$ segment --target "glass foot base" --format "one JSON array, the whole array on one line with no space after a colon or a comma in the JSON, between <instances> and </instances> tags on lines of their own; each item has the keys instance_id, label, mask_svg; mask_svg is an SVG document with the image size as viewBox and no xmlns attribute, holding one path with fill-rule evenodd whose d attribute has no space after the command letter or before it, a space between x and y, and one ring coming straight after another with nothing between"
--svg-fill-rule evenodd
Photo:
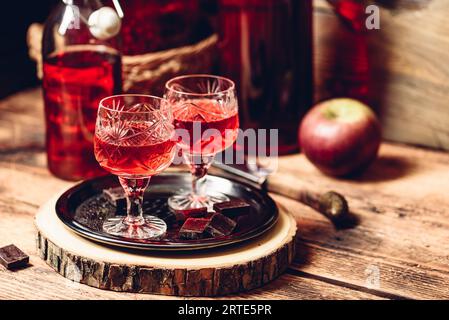
<instances>
[{"instance_id":1,"label":"glass foot base","mask_svg":"<svg viewBox=\"0 0 449 320\"><path fill-rule=\"evenodd\" d=\"M170 208L175 211L180 211L199 208L206 207L211 211L213 210L213 204L227 201L231 200L227 196L221 193L215 192L213 193L209 193L206 195L200 196L189 193L185 193L179 194L174 195L168 199L168 204Z\"/></svg>"},{"instance_id":2,"label":"glass foot base","mask_svg":"<svg viewBox=\"0 0 449 320\"><path fill-rule=\"evenodd\" d=\"M166 233L167 227L166 223L162 219L152 216L145 216L141 222L134 224L129 223L126 218L121 217L119 218L111 218L106 221L103 225L103 231L109 234L117 236L122 237L133 239L149 239L158 238L162 236Z\"/></svg>"}]
</instances>

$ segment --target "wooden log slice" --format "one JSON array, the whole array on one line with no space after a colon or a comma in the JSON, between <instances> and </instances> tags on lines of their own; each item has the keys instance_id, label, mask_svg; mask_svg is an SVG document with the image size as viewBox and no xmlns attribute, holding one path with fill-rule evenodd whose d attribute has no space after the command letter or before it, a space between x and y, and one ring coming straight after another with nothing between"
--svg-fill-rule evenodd
<instances>
[{"instance_id":1,"label":"wooden log slice","mask_svg":"<svg viewBox=\"0 0 449 320\"><path fill-rule=\"evenodd\" d=\"M269 282L284 272L293 259L295 251L295 241L297 229L296 222L292 215L283 208L280 209L279 220L273 228L264 235L253 240L229 247L193 252L147 252L118 249L101 245L77 235L63 224L57 217L54 209L57 197L55 197L40 208L35 219L37 230L37 250L41 258L56 271L68 279L97 288L116 291L184 296L217 296L246 291L259 287Z\"/></svg>"}]
</instances>

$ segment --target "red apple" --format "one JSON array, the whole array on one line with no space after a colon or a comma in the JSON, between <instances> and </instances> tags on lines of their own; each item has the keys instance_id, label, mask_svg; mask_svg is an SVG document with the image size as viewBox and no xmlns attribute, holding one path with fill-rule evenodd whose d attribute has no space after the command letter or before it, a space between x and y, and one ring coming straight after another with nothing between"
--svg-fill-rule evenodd
<instances>
[{"instance_id":1,"label":"red apple","mask_svg":"<svg viewBox=\"0 0 449 320\"><path fill-rule=\"evenodd\" d=\"M302 150L306 156L318 169L327 174L335 176L346 176L361 171L370 165L377 155L381 139L381 132L380 125L373 111L366 105L356 100L345 98L339 98L322 102L311 109L304 118L299 129L299 140Z\"/></svg>"}]
</instances>

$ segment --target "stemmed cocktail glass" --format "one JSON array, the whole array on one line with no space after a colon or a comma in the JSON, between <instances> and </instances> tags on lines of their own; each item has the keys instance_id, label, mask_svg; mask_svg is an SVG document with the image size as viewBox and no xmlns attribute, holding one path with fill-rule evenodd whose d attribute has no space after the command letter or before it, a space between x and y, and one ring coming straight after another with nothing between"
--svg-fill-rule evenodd
<instances>
[{"instance_id":1,"label":"stemmed cocktail glass","mask_svg":"<svg viewBox=\"0 0 449 320\"><path fill-rule=\"evenodd\" d=\"M205 207L211 209L214 203L221 202L229 200L227 196L221 193L202 190L200 182L206 174L216 154L231 146L237 138L239 125L237 96L234 83L230 80L222 77L209 75L188 75L174 78L166 83L165 97L172 108L175 126L178 138L178 145L181 149L184 158L190 168L193 177L191 191L182 191L169 198L168 202L171 209L179 211Z\"/></svg>"},{"instance_id":2,"label":"stemmed cocktail glass","mask_svg":"<svg viewBox=\"0 0 449 320\"><path fill-rule=\"evenodd\" d=\"M96 124L94 144L96 159L102 167L118 177L127 197L127 216L108 219L103 226L104 231L113 235L135 239L144 239L160 237L166 232L167 227L164 221L156 217L143 215L142 205L144 192L148 185L151 177L163 171L172 163L176 148L175 133L171 108L165 99L152 96L140 95L119 95L105 98L100 102Z\"/></svg>"}]
</instances>

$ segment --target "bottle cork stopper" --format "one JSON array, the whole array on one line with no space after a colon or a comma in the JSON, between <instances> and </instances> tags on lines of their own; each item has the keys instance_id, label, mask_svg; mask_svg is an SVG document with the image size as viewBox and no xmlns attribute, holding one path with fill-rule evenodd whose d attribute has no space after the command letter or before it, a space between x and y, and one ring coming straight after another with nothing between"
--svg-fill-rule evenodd
<instances>
[{"instance_id":1,"label":"bottle cork stopper","mask_svg":"<svg viewBox=\"0 0 449 320\"><path fill-rule=\"evenodd\" d=\"M92 13L89 17L88 21L89 29L92 35L98 39L102 40L106 40L111 38L115 36L120 32L121 26L121 20L117 13L113 8L109 7L102 7Z\"/></svg>"}]
</instances>

